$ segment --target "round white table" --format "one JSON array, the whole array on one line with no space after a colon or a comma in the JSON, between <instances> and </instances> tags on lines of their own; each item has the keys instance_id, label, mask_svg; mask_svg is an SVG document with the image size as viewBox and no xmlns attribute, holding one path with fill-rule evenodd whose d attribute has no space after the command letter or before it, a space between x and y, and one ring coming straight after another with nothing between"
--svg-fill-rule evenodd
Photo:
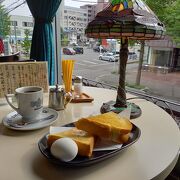
<instances>
[{"instance_id":1,"label":"round white table","mask_svg":"<svg viewBox=\"0 0 180 180\"><path fill-rule=\"evenodd\" d=\"M88 179L91 180L95 179L104 180L116 179L129 180L139 180L160 179L164 179L169 174L176 164L179 155L180 141L180 132L178 127L172 117L160 108L152 103L141 99L135 99L131 102L134 102L142 108L142 115L138 118L131 121L141 129L141 136L137 142L115 156L93 165L87 167L71 168L63 167L49 162L40 152L37 144L40 138L49 131L49 127L33 131L25 131L23 132L7 129L1 122L0 127L0 175L0 179L5 180L17 179L20 180L37 180L41 179L50 180L63 179L61 180L72 179L84 180ZM116 96L116 91L106 89L89 87L84 88L84 92L94 98L93 103L78 103L76 104L72 103L68 104L67 109L58 112L59 116L57 120L53 125L58 126L73 122L77 120L81 117L85 117L94 114L99 114L102 103L112 100L115 100ZM13 110L6 104L4 99L0 99L0 120ZM46 93L44 100L44 105L47 106L48 96ZM132 97L132 95L127 94L127 97Z\"/></svg>"}]
</instances>

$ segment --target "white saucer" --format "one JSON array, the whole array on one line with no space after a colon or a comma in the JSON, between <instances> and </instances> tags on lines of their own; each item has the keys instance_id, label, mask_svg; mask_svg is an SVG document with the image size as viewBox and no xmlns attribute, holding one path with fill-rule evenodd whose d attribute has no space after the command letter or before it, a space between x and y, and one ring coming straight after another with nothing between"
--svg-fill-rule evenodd
<instances>
[{"instance_id":1,"label":"white saucer","mask_svg":"<svg viewBox=\"0 0 180 180\"><path fill-rule=\"evenodd\" d=\"M20 115L15 111L12 112L7 115L3 118L3 124L8 128L16 130L23 130L21 131L28 130L34 130L46 127L54 123L58 116L58 113L54 110L50 108L44 107L40 116L39 115L39 119L31 123L26 124L22 125L20 125L24 123L22 116Z\"/></svg>"}]
</instances>

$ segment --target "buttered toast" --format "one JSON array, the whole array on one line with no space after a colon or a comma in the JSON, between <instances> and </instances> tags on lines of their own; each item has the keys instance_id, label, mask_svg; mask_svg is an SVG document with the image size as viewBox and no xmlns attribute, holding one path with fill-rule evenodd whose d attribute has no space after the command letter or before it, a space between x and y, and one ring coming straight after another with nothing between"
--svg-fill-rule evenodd
<instances>
[{"instance_id":1,"label":"buttered toast","mask_svg":"<svg viewBox=\"0 0 180 180\"><path fill-rule=\"evenodd\" d=\"M80 130L76 128L72 128L72 129L65 131L53 134L49 134L47 142L49 147L51 146L54 141L60 138L67 137L68 137L75 141L78 147L78 154L82 156L86 156L90 157L92 154L92 153L94 146L94 137L88 133L82 130Z\"/></svg>"},{"instance_id":2,"label":"buttered toast","mask_svg":"<svg viewBox=\"0 0 180 180\"><path fill-rule=\"evenodd\" d=\"M86 118L82 118L75 122L75 126L79 129L83 130L93 135L96 135L100 137L101 138L109 139L110 140L119 143L123 143L127 142L129 138L129 134L131 131L133 126L129 120L125 118L121 118L120 116L113 112L107 112L109 113L99 114L101 115L91 116Z\"/></svg>"}]
</instances>

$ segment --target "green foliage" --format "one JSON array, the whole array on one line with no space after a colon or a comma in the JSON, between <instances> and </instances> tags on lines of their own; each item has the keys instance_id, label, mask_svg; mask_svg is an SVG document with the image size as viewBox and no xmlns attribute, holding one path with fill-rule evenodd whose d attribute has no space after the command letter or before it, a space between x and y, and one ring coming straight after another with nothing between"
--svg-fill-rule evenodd
<instances>
[{"instance_id":1,"label":"green foliage","mask_svg":"<svg viewBox=\"0 0 180 180\"><path fill-rule=\"evenodd\" d=\"M148 5L154 12L163 23L165 24L167 32L166 34L170 35L176 42L178 44L180 44L180 1L178 0L145 0L145 1Z\"/></svg>"},{"instance_id":2,"label":"green foliage","mask_svg":"<svg viewBox=\"0 0 180 180\"><path fill-rule=\"evenodd\" d=\"M98 44L101 45L102 43L102 39L98 39Z\"/></svg>"},{"instance_id":3,"label":"green foliage","mask_svg":"<svg viewBox=\"0 0 180 180\"><path fill-rule=\"evenodd\" d=\"M172 5L170 7L166 8L166 13L167 15L166 14L165 24L167 25L166 29L167 27L167 34L171 36L180 48L180 1L178 0L176 2L172 3Z\"/></svg>"},{"instance_id":4,"label":"green foliage","mask_svg":"<svg viewBox=\"0 0 180 180\"><path fill-rule=\"evenodd\" d=\"M112 5L116 5L117 4L125 2L123 1L128 1L126 0L111 0Z\"/></svg>"},{"instance_id":5,"label":"green foliage","mask_svg":"<svg viewBox=\"0 0 180 180\"><path fill-rule=\"evenodd\" d=\"M130 39L128 40L128 44L131 48L132 47L137 43L139 43L139 41L137 40ZM121 44L121 40L119 39L117 39L117 43L120 44Z\"/></svg>"},{"instance_id":6,"label":"green foliage","mask_svg":"<svg viewBox=\"0 0 180 180\"><path fill-rule=\"evenodd\" d=\"M10 16L9 16L7 12L6 14L6 9L0 4L0 37L4 38L3 39L8 35L10 34Z\"/></svg>"},{"instance_id":7,"label":"green foliage","mask_svg":"<svg viewBox=\"0 0 180 180\"><path fill-rule=\"evenodd\" d=\"M140 41L137 40L129 39L128 44L129 42L129 46L133 47L133 46Z\"/></svg>"},{"instance_id":8,"label":"green foliage","mask_svg":"<svg viewBox=\"0 0 180 180\"><path fill-rule=\"evenodd\" d=\"M21 44L23 50L27 57L29 56L30 49L31 45L31 40L29 40L30 33L31 32L27 29L24 30L25 37Z\"/></svg>"},{"instance_id":9,"label":"green foliage","mask_svg":"<svg viewBox=\"0 0 180 180\"><path fill-rule=\"evenodd\" d=\"M61 43L62 47L68 46L69 42L68 38L69 37L65 36L61 39Z\"/></svg>"},{"instance_id":10,"label":"green foliage","mask_svg":"<svg viewBox=\"0 0 180 180\"><path fill-rule=\"evenodd\" d=\"M60 30L61 34L61 46L63 47L68 45L69 43L68 37L66 33L64 32L62 26L61 28L61 32Z\"/></svg>"},{"instance_id":11,"label":"green foliage","mask_svg":"<svg viewBox=\"0 0 180 180\"><path fill-rule=\"evenodd\" d=\"M168 8L171 4L173 0L162 0L164 1L160 0L144 0L151 9L159 19L160 19L163 23L165 19L167 14L166 13L166 8Z\"/></svg>"}]
</instances>

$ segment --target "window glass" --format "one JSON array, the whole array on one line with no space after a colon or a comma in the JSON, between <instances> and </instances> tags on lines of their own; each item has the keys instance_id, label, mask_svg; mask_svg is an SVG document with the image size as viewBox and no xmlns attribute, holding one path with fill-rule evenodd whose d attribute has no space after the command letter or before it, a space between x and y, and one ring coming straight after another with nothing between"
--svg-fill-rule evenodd
<instances>
[{"instance_id":1,"label":"window glass","mask_svg":"<svg viewBox=\"0 0 180 180\"><path fill-rule=\"evenodd\" d=\"M17 26L17 21L10 21L10 25L13 26Z\"/></svg>"},{"instance_id":2,"label":"window glass","mask_svg":"<svg viewBox=\"0 0 180 180\"><path fill-rule=\"evenodd\" d=\"M80 75L88 79L96 80L102 82L115 86L118 86L119 76L119 61L112 61L112 62L100 60L100 55L106 52L115 54L119 58L120 44L120 39L98 39L88 38L85 33L85 30L89 22L90 22L94 19L97 12L101 11L106 4L100 3L94 5L90 3L71 1L73 3L67 4L67 1L62 1L62 6L59 15L59 22L60 26L56 27L61 31L59 35L55 35L55 38L61 37L56 41L61 43L61 47L55 50L62 53L60 59L73 59L76 61L74 71L74 75ZM129 49L128 60L126 70L126 80L127 84L134 88L138 88L143 92L159 96L177 101L180 101L180 83L179 79L180 61L180 49L171 36L167 36L164 40L154 41L146 41L145 43L142 68L141 73L140 85L136 86L136 79L138 70L141 47L140 41L129 43ZM32 16L26 4L15 8L19 4L20 6L20 1L14 0L5 0L3 3L9 12L10 18L10 29L8 34L4 37L3 41L9 44L6 49L5 54L14 53L20 51L22 59L28 59L30 55L30 47L34 23ZM62 50L65 47L73 48L76 47L83 47L83 51L73 53L72 55L63 53ZM108 32L108 29L104 28L104 32ZM81 9L80 5L84 6Z\"/></svg>"},{"instance_id":3,"label":"window glass","mask_svg":"<svg viewBox=\"0 0 180 180\"><path fill-rule=\"evenodd\" d=\"M2 28L6 29L7 33L7 34L4 38L3 36L3 40L7 46L6 46L4 54L7 55L14 53L20 52L20 57L18 58L25 59L29 59L30 57L30 49L32 36L33 28L34 24L32 16L26 4L22 3L22 1L10 0L6 0L1 4L3 4L5 9L7 10L5 11L10 13L6 14L9 16L9 21L10 27L8 31L6 26L2 27ZM8 23L7 21L6 25Z\"/></svg>"},{"instance_id":4,"label":"window glass","mask_svg":"<svg viewBox=\"0 0 180 180\"><path fill-rule=\"evenodd\" d=\"M70 55L62 52L62 59L73 59L77 62L75 64L74 75L80 75L88 79L95 80L109 84L117 87L119 80L119 60L120 43L121 43L119 39L95 39L86 37L85 32L88 23L92 21L97 13L97 12L101 11L103 7L106 7L106 4L100 3L93 6L89 4L84 3L82 8L79 6L70 7L71 5L65 3L66 6L69 6L69 10L67 14L72 16L72 14L77 18L70 21L65 20L66 24L63 28L62 36L62 47L73 47L78 46L83 47L84 50L82 55L79 51L75 54ZM136 80L138 72L139 61L141 49L141 45L140 41L132 42L129 43L129 49L127 65L126 70L126 81L128 86L135 89L145 93L158 96L177 101L180 101L180 82L176 76L177 70L180 70L180 50L175 45L172 38L168 37L164 40L160 41L150 41L145 42L143 61L141 72L140 84L136 86ZM116 60L111 62L110 63L107 59L113 58L113 54ZM108 58L100 60L100 54ZM108 29L104 28L104 32L108 32ZM110 51L112 54L103 54ZM86 13L84 12L86 9Z\"/></svg>"},{"instance_id":5,"label":"window glass","mask_svg":"<svg viewBox=\"0 0 180 180\"><path fill-rule=\"evenodd\" d=\"M22 26L27 27L33 27L33 22L22 22Z\"/></svg>"}]
</instances>

